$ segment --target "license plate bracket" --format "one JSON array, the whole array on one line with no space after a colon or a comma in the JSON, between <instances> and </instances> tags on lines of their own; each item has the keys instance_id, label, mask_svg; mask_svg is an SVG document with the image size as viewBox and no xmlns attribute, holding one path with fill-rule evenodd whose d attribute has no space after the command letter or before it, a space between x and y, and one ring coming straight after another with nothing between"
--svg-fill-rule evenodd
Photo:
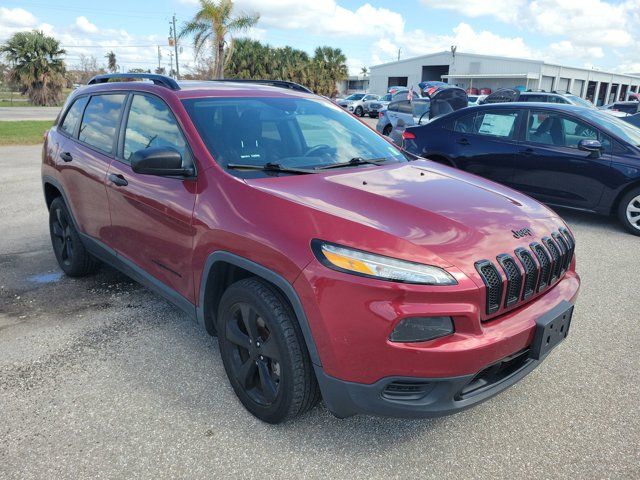
<instances>
[{"instance_id":1,"label":"license plate bracket","mask_svg":"<svg viewBox=\"0 0 640 480\"><path fill-rule=\"evenodd\" d=\"M555 308L546 315L536 320L536 327L535 334L531 349L531 357L537 360L541 359L548 355L553 349L567 337L572 317L574 306L566 302L564 302Z\"/></svg>"}]
</instances>

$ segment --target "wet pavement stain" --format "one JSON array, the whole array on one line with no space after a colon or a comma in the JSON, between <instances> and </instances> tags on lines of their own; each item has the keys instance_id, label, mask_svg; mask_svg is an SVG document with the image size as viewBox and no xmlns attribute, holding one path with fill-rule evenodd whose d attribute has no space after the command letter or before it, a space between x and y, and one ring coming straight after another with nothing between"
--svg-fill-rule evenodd
<instances>
[{"instance_id":1,"label":"wet pavement stain","mask_svg":"<svg viewBox=\"0 0 640 480\"><path fill-rule=\"evenodd\" d=\"M39 274L28 277L27 280L34 283L41 283L39 284L57 282L62 278L63 274L62 272L50 272L52 273Z\"/></svg>"}]
</instances>

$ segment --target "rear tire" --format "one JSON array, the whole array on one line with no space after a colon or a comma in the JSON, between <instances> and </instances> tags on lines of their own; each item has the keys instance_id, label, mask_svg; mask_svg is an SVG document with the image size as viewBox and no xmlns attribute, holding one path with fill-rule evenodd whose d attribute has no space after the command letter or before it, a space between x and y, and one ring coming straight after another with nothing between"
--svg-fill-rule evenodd
<instances>
[{"instance_id":1,"label":"rear tire","mask_svg":"<svg viewBox=\"0 0 640 480\"><path fill-rule=\"evenodd\" d=\"M640 188L635 188L629 192L622 198L618 207L618 217L620 221L629 232L640 237Z\"/></svg>"},{"instance_id":2,"label":"rear tire","mask_svg":"<svg viewBox=\"0 0 640 480\"><path fill-rule=\"evenodd\" d=\"M387 124L383 129L383 135L388 136L389 136L393 128L391 124Z\"/></svg>"},{"instance_id":3,"label":"rear tire","mask_svg":"<svg viewBox=\"0 0 640 480\"><path fill-rule=\"evenodd\" d=\"M247 410L262 421L274 424L299 416L314 406L320 399L319 389L302 334L292 309L277 289L261 279L253 277L237 281L225 291L220 302L217 327L221 354L226 373L237 396Z\"/></svg>"},{"instance_id":4,"label":"rear tire","mask_svg":"<svg viewBox=\"0 0 640 480\"><path fill-rule=\"evenodd\" d=\"M75 227L72 218L62 197L57 197L52 201L49 211L49 226L52 245L57 262L65 274L71 277L81 277L94 272L100 265L99 261L89 254L85 248Z\"/></svg>"}]
</instances>

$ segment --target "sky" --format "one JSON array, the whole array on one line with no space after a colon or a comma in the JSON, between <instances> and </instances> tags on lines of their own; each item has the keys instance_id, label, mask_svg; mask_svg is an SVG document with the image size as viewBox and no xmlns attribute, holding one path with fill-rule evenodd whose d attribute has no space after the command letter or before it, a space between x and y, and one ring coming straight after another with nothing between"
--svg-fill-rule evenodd
<instances>
[{"instance_id":1,"label":"sky","mask_svg":"<svg viewBox=\"0 0 640 480\"><path fill-rule=\"evenodd\" d=\"M403 58L447 50L454 44L459 52L476 53L537 59L568 65L622 72L640 72L640 0L605 1L601 0L400 0L393 1L326 0L235 0L236 12L260 13L260 20L256 27L238 36L247 36L275 46L292 46L312 53L315 47L325 45L341 48L347 57L350 72L355 75L364 67L394 61L399 55ZM113 49L120 65L126 69L137 67L153 69L158 65L158 44L160 48L162 66L168 66L171 59L167 41L171 17L176 14L178 28L194 14L199 0L112 0L104 2L70 0L60 1L0 1L0 42L19 30L39 29L57 38L67 52L66 61L69 66L78 65L81 55L93 55L101 65L106 64L105 53ZM186 38L181 44L180 66L182 73L194 64L193 48Z\"/></svg>"}]
</instances>

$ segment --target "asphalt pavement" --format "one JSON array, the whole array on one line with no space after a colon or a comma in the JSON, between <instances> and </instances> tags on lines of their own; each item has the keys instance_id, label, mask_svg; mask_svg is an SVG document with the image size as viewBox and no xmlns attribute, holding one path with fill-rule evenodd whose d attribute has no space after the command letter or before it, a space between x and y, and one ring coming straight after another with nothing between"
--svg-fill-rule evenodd
<instances>
[{"instance_id":1,"label":"asphalt pavement","mask_svg":"<svg viewBox=\"0 0 640 480\"><path fill-rule=\"evenodd\" d=\"M486 403L460 414L435 420L403 420L360 416L339 421L321 405L297 420L280 426L263 424L245 411L227 382L216 341L171 305L107 266L88 278L72 279L60 275L49 244L46 212L39 177L40 147L0 147L0 479L63 478L421 478L541 478L640 478L640 296L638 289L640 270L640 239L624 232L613 219L561 211L577 237L577 261L583 284L569 336L540 367L521 382Z\"/></svg>"},{"instance_id":2,"label":"asphalt pavement","mask_svg":"<svg viewBox=\"0 0 640 480\"><path fill-rule=\"evenodd\" d=\"M18 106L16 107L0 107L0 121L36 120L54 120L57 116L61 108L59 107L48 107Z\"/></svg>"}]
</instances>

